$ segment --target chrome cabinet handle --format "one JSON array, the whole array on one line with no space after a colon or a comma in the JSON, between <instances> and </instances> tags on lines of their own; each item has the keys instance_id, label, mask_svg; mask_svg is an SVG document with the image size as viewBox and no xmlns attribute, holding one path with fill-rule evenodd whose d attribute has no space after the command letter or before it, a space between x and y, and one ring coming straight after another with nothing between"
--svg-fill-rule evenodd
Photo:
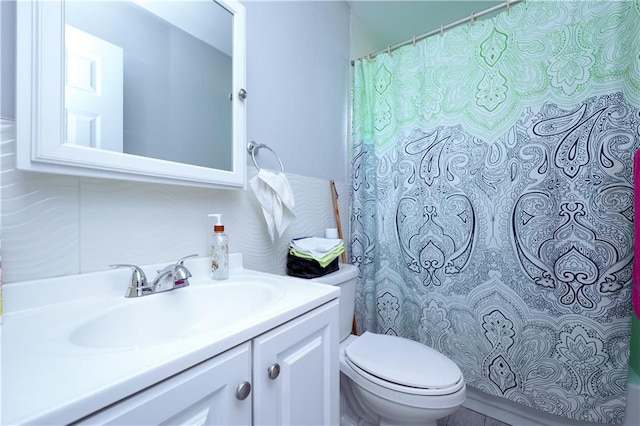
<instances>
[{"instance_id":1,"label":"chrome cabinet handle","mask_svg":"<svg viewBox=\"0 0 640 426\"><path fill-rule=\"evenodd\" d=\"M249 395L251 391L251 385L249 382L245 381L238 385L236 393L236 396L238 400L242 400L246 399Z\"/></svg>"},{"instance_id":2,"label":"chrome cabinet handle","mask_svg":"<svg viewBox=\"0 0 640 426\"><path fill-rule=\"evenodd\" d=\"M240 99L244 99L243 100L247 98L247 91L243 88L239 90L238 94Z\"/></svg>"},{"instance_id":3,"label":"chrome cabinet handle","mask_svg":"<svg viewBox=\"0 0 640 426\"><path fill-rule=\"evenodd\" d=\"M279 376L280 372L280 367L278 363L274 363L274 364L269 367L268 367L267 371L268 373L268 377L273 380L277 378Z\"/></svg>"}]
</instances>

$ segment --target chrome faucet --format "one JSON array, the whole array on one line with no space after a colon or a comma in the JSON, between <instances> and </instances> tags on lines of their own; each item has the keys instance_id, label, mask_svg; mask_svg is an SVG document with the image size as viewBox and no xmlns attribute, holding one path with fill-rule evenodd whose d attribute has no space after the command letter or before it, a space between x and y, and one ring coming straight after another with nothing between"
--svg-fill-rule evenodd
<instances>
[{"instance_id":1,"label":"chrome faucet","mask_svg":"<svg viewBox=\"0 0 640 426\"><path fill-rule=\"evenodd\" d=\"M127 298L139 297L185 287L189 285L188 279L192 276L190 272L183 264L186 259L199 256L197 254L194 254L183 257L174 264L169 265L162 269L157 271L158 274L150 285L144 272L140 267L130 264L114 264L109 266L113 268L128 267L132 269L132 273L129 284L125 294Z\"/></svg>"}]
</instances>

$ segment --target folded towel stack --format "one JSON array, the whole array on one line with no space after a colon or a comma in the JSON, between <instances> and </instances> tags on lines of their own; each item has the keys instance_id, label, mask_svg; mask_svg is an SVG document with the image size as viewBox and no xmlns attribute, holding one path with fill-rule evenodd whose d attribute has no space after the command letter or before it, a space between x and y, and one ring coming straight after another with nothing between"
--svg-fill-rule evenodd
<instances>
[{"instance_id":1,"label":"folded towel stack","mask_svg":"<svg viewBox=\"0 0 640 426\"><path fill-rule=\"evenodd\" d=\"M304 259L317 261L320 266L324 268L328 266L333 261L345 251L344 244L342 239L321 238L315 237L293 239L290 244L289 253L296 257Z\"/></svg>"}]
</instances>

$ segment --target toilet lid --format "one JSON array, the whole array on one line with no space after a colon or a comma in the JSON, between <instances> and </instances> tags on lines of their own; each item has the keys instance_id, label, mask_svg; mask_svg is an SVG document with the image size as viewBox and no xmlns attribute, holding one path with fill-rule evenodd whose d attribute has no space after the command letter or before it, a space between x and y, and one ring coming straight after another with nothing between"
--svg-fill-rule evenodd
<instances>
[{"instance_id":1,"label":"toilet lid","mask_svg":"<svg viewBox=\"0 0 640 426\"><path fill-rule=\"evenodd\" d=\"M462 373L455 363L442 354L422 344L401 337L365 332L346 347L345 353L349 360L357 366L368 373L387 381L406 386L425 389L443 389L452 387L462 379Z\"/></svg>"}]
</instances>

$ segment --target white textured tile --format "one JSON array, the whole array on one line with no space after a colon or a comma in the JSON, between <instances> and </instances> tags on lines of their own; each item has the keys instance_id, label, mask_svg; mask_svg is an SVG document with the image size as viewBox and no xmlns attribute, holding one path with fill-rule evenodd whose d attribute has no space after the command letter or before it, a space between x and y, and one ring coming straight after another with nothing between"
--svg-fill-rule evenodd
<instances>
[{"instance_id":1,"label":"white textured tile","mask_svg":"<svg viewBox=\"0 0 640 426\"><path fill-rule=\"evenodd\" d=\"M272 243L269 237L260 206L251 189L243 190L202 189L175 186L105 181L85 178L82 182L82 210L81 231L82 239L81 262L83 272L104 269L107 264L117 262L128 262L140 264L172 261L183 255L197 253L203 256L207 254L207 238L212 222L206 215L210 213L222 213L226 232L229 236L230 252L243 253L246 268L280 274L286 273L286 255L291 238L306 236L322 236L327 227L336 227L329 184L326 180L292 175L288 175L296 201L296 218L281 238ZM348 199L346 195L339 198L341 217L346 217L348 206ZM338 190L346 194L346 187L337 183ZM343 227L346 221L342 219Z\"/></svg>"},{"instance_id":2,"label":"white textured tile","mask_svg":"<svg viewBox=\"0 0 640 426\"><path fill-rule=\"evenodd\" d=\"M16 145L13 121L0 120L2 199L2 234L3 282L8 283L25 280L79 273L78 190L78 178L56 175L16 171Z\"/></svg>"},{"instance_id":3,"label":"white textured tile","mask_svg":"<svg viewBox=\"0 0 640 426\"><path fill-rule=\"evenodd\" d=\"M201 188L85 178L81 179L81 219L80 223L81 241L81 272L103 270L111 263L125 263L144 264L177 261L182 256L196 253L202 256L206 255L206 210L207 190Z\"/></svg>"}]
</instances>

